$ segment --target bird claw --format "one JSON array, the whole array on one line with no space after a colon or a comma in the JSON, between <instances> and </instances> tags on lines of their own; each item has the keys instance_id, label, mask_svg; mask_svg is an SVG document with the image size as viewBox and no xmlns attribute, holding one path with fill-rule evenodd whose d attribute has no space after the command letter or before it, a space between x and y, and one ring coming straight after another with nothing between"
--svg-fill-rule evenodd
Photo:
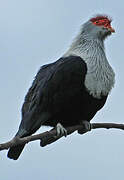
<instances>
[{"instance_id":1,"label":"bird claw","mask_svg":"<svg viewBox=\"0 0 124 180\"><path fill-rule=\"evenodd\" d=\"M59 122L56 127L56 129L57 135L54 137L65 136L66 138L67 134L67 131Z\"/></svg>"},{"instance_id":2,"label":"bird claw","mask_svg":"<svg viewBox=\"0 0 124 180\"><path fill-rule=\"evenodd\" d=\"M82 121L83 128L79 130L78 131L79 134L81 134L85 133L89 131L91 131L91 123L88 121Z\"/></svg>"}]
</instances>

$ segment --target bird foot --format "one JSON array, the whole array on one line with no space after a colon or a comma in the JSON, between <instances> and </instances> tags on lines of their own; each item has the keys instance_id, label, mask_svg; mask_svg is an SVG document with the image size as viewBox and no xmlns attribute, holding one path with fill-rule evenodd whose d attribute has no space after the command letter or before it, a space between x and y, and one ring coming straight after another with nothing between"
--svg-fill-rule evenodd
<instances>
[{"instance_id":1,"label":"bird foot","mask_svg":"<svg viewBox=\"0 0 124 180\"><path fill-rule=\"evenodd\" d=\"M56 126L56 129L57 133L56 137L63 136L67 137L65 136L67 136L67 131L59 122Z\"/></svg>"},{"instance_id":2,"label":"bird foot","mask_svg":"<svg viewBox=\"0 0 124 180\"><path fill-rule=\"evenodd\" d=\"M88 121L82 121L83 128L79 130L78 131L79 134L82 134L87 132L91 130L91 123Z\"/></svg>"}]
</instances>

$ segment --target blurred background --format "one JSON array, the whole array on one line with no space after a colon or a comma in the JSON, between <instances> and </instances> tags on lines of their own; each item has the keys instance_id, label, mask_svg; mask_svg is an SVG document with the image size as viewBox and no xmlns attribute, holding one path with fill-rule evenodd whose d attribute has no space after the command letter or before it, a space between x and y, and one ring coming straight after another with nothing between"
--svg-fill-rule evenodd
<instances>
[{"instance_id":1,"label":"blurred background","mask_svg":"<svg viewBox=\"0 0 124 180\"><path fill-rule=\"evenodd\" d=\"M116 74L116 81L115 86L104 107L95 117L92 122L108 122L123 123L124 92L123 48L124 40L124 22L123 18L124 12L124 3L122 0L114 1L102 0L86 1L78 0L74 1L70 0L51 0L23 0L19 1L13 0L0 0L0 124L0 143L10 140L15 134L18 128L21 118L21 107L23 103L25 94L26 94L34 78L34 77L41 65L55 61L64 54L75 36L79 30L81 24L82 24L94 15L101 13L102 14L106 14L113 18L112 26L117 32L107 39L105 43L107 57ZM3 180L17 180L28 179L32 180L36 179L51 180L71 180L80 179L111 180L123 179L124 155L124 132L120 130L110 130L98 129L81 136L77 132L66 138L63 138L57 142L43 148L39 147L39 141L33 142L27 145L24 151L17 162L6 158L7 151L0 151L0 178ZM37 133L50 129L42 127Z\"/></svg>"}]
</instances>

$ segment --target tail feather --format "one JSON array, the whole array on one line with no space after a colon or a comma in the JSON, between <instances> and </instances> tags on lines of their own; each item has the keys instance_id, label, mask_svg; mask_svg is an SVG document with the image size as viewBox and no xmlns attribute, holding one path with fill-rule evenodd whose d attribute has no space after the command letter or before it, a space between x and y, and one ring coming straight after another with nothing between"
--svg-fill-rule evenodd
<instances>
[{"instance_id":1,"label":"tail feather","mask_svg":"<svg viewBox=\"0 0 124 180\"><path fill-rule=\"evenodd\" d=\"M42 119L41 119L40 115L38 118L37 116L37 121L35 116L34 119L32 119L32 114L30 114L30 116L23 118L19 127L19 129L16 135L14 136L21 138L28 136L29 136L34 133L40 128L41 124L42 124L52 116L47 112L43 113L42 114ZM11 159L16 160L18 159L21 153L24 148L25 144L21 144L23 145L17 145L13 147L10 148L8 152L7 157ZM36 115L37 111L33 114L34 115ZM42 120L42 122L40 121ZM26 130L27 129L29 130Z\"/></svg>"},{"instance_id":2,"label":"tail feather","mask_svg":"<svg viewBox=\"0 0 124 180\"><path fill-rule=\"evenodd\" d=\"M26 144L21 144L23 145L18 145L10 148L7 155L8 157L9 158L15 160L17 160L19 157L25 145Z\"/></svg>"}]
</instances>

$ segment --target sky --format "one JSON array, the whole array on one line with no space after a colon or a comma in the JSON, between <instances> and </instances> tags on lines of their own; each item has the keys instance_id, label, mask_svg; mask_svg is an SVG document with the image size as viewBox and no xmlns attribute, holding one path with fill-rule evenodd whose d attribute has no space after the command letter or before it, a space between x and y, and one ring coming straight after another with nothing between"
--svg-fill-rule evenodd
<instances>
[{"instance_id":1,"label":"sky","mask_svg":"<svg viewBox=\"0 0 124 180\"><path fill-rule=\"evenodd\" d=\"M102 0L86 1L78 0L74 1L70 0L51 0L23 0L19 1L13 0L0 0L0 120L0 144L9 140L16 134L21 118L21 107L23 103L25 95L33 80L35 75L40 67L44 64L55 61L64 54L75 36L79 30L81 24L82 24L95 14L99 14L100 13L109 15L113 20L112 25L116 32L106 40L105 44L107 57L116 74L116 83L103 109L93 118L92 122L106 122L123 123L124 91L123 48L124 34L123 36L124 25L123 21L124 9L124 2L121 0L116 1L110 0ZM3 180L17 180L28 179L32 180L36 179L51 180L67 180L84 179L89 180L93 179L98 180L111 180L123 179L124 157L124 131L114 129L110 130L98 129L90 132L84 135L80 135L75 132L71 135L43 148L41 148L38 140L27 145L19 159L16 161L11 160L6 157L7 151L0 151L0 178ZM42 127L37 133L50 129Z\"/></svg>"}]
</instances>

